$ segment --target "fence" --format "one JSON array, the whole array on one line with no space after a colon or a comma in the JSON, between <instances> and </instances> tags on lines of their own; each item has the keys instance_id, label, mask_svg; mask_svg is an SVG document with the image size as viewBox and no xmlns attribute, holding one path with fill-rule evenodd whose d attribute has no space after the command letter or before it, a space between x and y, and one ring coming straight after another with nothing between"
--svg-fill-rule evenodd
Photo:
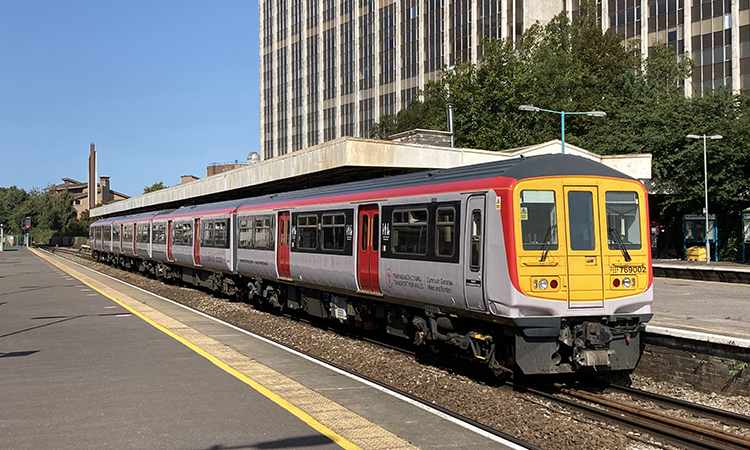
<instances>
[{"instance_id":1,"label":"fence","mask_svg":"<svg viewBox=\"0 0 750 450\"><path fill-rule=\"evenodd\" d=\"M4 248L11 248L22 247L24 244L24 239L23 235L11 235L5 234L3 237L3 244L2 242Z\"/></svg>"}]
</instances>

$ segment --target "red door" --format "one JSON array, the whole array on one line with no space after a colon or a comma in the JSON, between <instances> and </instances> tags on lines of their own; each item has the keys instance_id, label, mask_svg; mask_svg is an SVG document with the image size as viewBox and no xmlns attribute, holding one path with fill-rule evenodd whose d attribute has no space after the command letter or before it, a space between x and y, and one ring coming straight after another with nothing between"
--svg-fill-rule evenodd
<instances>
[{"instance_id":1,"label":"red door","mask_svg":"<svg viewBox=\"0 0 750 450\"><path fill-rule=\"evenodd\" d=\"M290 266L290 215L289 211L279 212L278 220L277 259L278 274L280 278L284 278L291 279Z\"/></svg>"},{"instance_id":2,"label":"red door","mask_svg":"<svg viewBox=\"0 0 750 450\"><path fill-rule=\"evenodd\" d=\"M172 220L168 221L167 232L167 258L169 262L173 261L172 254L172 246L173 236L172 232L173 230L173 225Z\"/></svg>"},{"instance_id":3,"label":"red door","mask_svg":"<svg viewBox=\"0 0 750 450\"><path fill-rule=\"evenodd\" d=\"M197 267L201 265L200 258L200 238L201 234L200 229L200 219L195 219L194 226L193 249L194 263Z\"/></svg>"},{"instance_id":4,"label":"red door","mask_svg":"<svg viewBox=\"0 0 750 450\"><path fill-rule=\"evenodd\" d=\"M380 293L379 280L379 245L380 229L378 205L362 205L359 210L359 221L358 266L358 277L360 285L362 291Z\"/></svg>"}]
</instances>

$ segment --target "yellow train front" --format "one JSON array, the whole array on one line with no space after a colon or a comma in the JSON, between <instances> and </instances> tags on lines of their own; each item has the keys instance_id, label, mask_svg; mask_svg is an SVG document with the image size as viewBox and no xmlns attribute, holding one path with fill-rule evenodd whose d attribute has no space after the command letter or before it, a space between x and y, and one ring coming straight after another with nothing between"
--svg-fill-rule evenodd
<instances>
[{"instance_id":1,"label":"yellow train front","mask_svg":"<svg viewBox=\"0 0 750 450\"><path fill-rule=\"evenodd\" d=\"M518 176L506 189L498 190L498 196L513 207L503 209L503 223L512 224L512 230L505 229L505 245L513 294L494 303L495 313L512 317L515 326L514 361L524 373L558 373L588 371L628 371L634 369L641 354L640 342L644 323L650 319L653 290L648 220L647 194L642 184L611 169L576 158L561 159L555 176ZM585 167L570 167L570 160Z\"/></svg>"}]
</instances>

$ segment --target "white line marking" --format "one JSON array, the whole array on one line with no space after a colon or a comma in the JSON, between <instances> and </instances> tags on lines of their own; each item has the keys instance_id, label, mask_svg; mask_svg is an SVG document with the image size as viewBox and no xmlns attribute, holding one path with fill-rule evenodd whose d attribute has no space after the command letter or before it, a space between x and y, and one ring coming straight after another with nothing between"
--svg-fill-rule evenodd
<instances>
[{"instance_id":1,"label":"white line marking","mask_svg":"<svg viewBox=\"0 0 750 450\"><path fill-rule=\"evenodd\" d=\"M721 344L739 347L750 348L750 339L746 339L733 337L686 330L650 325L647 324L646 329L647 332L680 338L696 340L705 342Z\"/></svg>"}]
</instances>

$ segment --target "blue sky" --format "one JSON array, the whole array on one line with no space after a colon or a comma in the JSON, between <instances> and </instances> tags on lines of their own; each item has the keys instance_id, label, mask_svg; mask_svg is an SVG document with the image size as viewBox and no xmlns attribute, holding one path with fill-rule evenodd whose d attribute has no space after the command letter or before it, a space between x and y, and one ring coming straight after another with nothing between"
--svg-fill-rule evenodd
<instances>
[{"instance_id":1,"label":"blue sky","mask_svg":"<svg viewBox=\"0 0 750 450\"><path fill-rule=\"evenodd\" d=\"M244 161L250 151L259 151L259 118L258 1L222 0L211 1L175 0L127 1L75 0L1 0L0 5L0 186L27 189L60 183L63 176L85 182L90 142L94 142L98 153L98 174L111 177L111 189L133 196L141 194L145 186L161 181L168 185L179 184L181 175L206 176L206 166L214 162Z\"/></svg>"}]
</instances>

